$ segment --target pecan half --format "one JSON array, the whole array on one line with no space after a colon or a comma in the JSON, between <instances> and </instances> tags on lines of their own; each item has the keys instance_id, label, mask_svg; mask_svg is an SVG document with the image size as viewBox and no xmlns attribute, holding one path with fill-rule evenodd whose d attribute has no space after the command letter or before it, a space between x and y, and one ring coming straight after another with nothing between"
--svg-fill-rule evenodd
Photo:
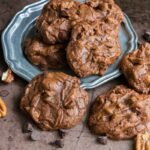
<instances>
[{"instance_id":1,"label":"pecan half","mask_svg":"<svg viewBox=\"0 0 150 150\"><path fill-rule=\"evenodd\" d=\"M12 71L9 67L5 72L3 72L1 80L6 83L10 83L14 80L14 76Z\"/></svg>"},{"instance_id":2,"label":"pecan half","mask_svg":"<svg viewBox=\"0 0 150 150\"><path fill-rule=\"evenodd\" d=\"M145 134L141 134L141 133L137 135L136 144L136 150L150 150L150 134L147 132L143 133Z\"/></svg>"},{"instance_id":3,"label":"pecan half","mask_svg":"<svg viewBox=\"0 0 150 150\"><path fill-rule=\"evenodd\" d=\"M0 118L4 117L5 115L6 117L7 112L7 108L4 102L0 96Z\"/></svg>"}]
</instances>

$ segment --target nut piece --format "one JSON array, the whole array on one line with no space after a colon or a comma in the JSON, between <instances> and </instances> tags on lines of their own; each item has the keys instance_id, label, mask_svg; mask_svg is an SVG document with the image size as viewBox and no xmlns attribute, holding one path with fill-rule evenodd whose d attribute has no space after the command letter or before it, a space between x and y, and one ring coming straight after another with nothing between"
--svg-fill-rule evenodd
<instances>
[{"instance_id":1,"label":"nut piece","mask_svg":"<svg viewBox=\"0 0 150 150\"><path fill-rule=\"evenodd\" d=\"M62 140L66 135L67 134L66 131L61 129L61 131L59 128L58 133L59 136Z\"/></svg>"},{"instance_id":2,"label":"nut piece","mask_svg":"<svg viewBox=\"0 0 150 150\"><path fill-rule=\"evenodd\" d=\"M5 72L3 72L1 80L6 83L10 83L14 80L14 76L13 73L9 67Z\"/></svg>"},{"instance_id":3,"label":"nut piece","mask_svg":"<svg viewBox=\"0 0 150 150\"><path fill-rule=\"evenodd\" d=\"M4 117L4 115L5 117L7 113L7 109L5 104L1 97L0 98L0 118Z\"/></svg>"},{"instance_id":4,"label":"nut piece","mask_svg":"<svg viewBox=\"0 0 150 150\"><path fill-rule=\"evenodd\" d=\"M139 134L137 135L136 144L136 150L150 150L150 134L147 132L143 133L145 134Z\"/></svg>"}]
</instances>

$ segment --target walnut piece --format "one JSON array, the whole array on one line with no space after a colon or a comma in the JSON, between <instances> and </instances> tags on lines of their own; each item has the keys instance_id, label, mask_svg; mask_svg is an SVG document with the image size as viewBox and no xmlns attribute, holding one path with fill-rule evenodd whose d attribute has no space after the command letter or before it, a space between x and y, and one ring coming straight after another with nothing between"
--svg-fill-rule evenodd
<instances>
[{"instance_id":1,"label":"walnut piece","mask_svg":"<svg viewBox=\"0 0 150 150\"><path fill-rule=\"evenodd\" d=\"M137 135L136 144L136 150L150 150L150 134L147 132L143 133L145 134L141 134L141 133Z\"/></svg>"},{"instance_id":2,"label":"walnut piece","mask_svg":"<svg viewBox=\"0 0 150 150\"><path fill-rule=\"evenodd\" d=\"M4 117L5 115L6 117L7 112L7 108L4 102L0 96L0 118Z\"/></svg>"},{"instance_id":3,"label":"walnut piece","mask_svg":"<svg viewBox=\"0 0 150 150\"><path fill-rule=\"evenodd\" d=\"M12 71L9 67L5 72L3 72L1 80L6 83L10 83L14 80L14 76Z\"/></svg>"}]
</instances>

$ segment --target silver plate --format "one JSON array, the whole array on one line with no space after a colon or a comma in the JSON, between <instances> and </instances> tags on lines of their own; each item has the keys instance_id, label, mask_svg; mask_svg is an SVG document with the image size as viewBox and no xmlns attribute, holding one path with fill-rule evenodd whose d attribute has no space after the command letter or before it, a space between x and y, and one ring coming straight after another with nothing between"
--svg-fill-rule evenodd
<instances>
[{"instance_id":1,"label":"silver plate","mask_svg":"<svg viewBox=\"0 0 150 150\"><path fill-rule=\"evenodd\" d=\"M26 58L23 53L21 45L22 41L28 36L29 36L35 32L35 21L37 17L38 16L39 16L43 7L47 2L47 0L42 0L27 6L22 10L16 14L10 23L4 31L2 35L2 43L5 60L8 65L17 75L28 81L29 81L34 77L41 72L38 68L32 65ZM137 36L135 32L127 15L125 13L124 15L124 21L120 28L119 37L121 46L122 54L119 58L114 64L109 67L104 76L100 77L95 75L84 78L81 78L81 86L85 89L91 89L101 85L121 75L121 73L119 69L118 70L119 63L123 56L127 53L132 51L136 49L137 45ZM65 70L64 72L69 73L67 74L72 74L70 70ZM51 70L49 71L53 71L55 70Z\"/></svg>"}]
</instances>

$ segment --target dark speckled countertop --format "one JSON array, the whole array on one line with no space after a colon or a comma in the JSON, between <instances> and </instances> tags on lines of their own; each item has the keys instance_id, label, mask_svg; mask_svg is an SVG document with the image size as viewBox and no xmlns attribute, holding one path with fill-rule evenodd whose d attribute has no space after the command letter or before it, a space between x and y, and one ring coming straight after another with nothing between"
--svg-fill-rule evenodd
<instances>
[{"instance_id":1,"label":"dark speckled countertop","mask_svg":"<svg viewBox=\"0 0 150 150\"><path fill-rule=\"evenodd\" d=\"M6 85L0 82L0 90L7 90L10 94L4 98L8 108L8 114L6 118L0 119L0 150L54 150L58 148L50 146L49 142L53 141L53 140L57 139L57 132L43 132L36 129L34 131L38 138L38 141L31 141L28 134L23 134L21 128L24 123L28 119L20 112L19 107L19 103L22 91L23 91L24 87L27 83L19 77L15 76L15 81L8 85ZM113 141L109 140L107 145L103 146L95 142L95 136L91 134L85 124L86 123L81 123L74 128L67 131L69 132L65 138L65 145L63 150L131 150L135 149L133 140L117 141ZM117 0L117 2L124 12L128 14L136 31L138 35L140 40L142 40L142 35L146 29L150 31L150 0ZM15 13L20 10L26 5L36 1L37 0L0 0L0 34L12 18ZM92 101L98 94L102 93L116 85L122 83L124 80L123 76L122 76L102 86L92 90L87 91L89 92L90 101ZM0 76L3 71L7 69L7 65L4 62L1 45L0 48Z\"/></svg>"}]
</instances>

